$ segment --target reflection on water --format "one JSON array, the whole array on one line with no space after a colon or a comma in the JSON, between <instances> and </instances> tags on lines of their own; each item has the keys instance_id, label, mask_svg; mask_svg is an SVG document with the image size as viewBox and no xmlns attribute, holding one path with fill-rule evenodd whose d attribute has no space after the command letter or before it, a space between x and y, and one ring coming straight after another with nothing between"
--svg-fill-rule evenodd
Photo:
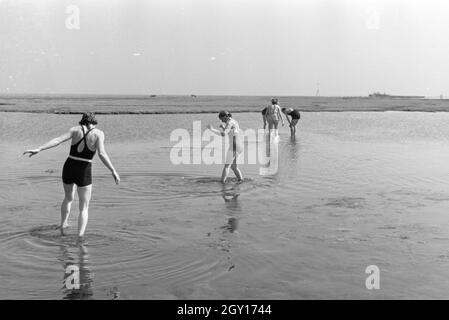
<instances>
[{"instance_id":1,"label":"reflection on water","mask_svg":"<svg viewBox=\"0 0 449 320\"><path fill-rule=\"evenodd\" d=\"M296 144L296 136L291 136L290 138L290 142L293 144Z\"/></svg>"},{"instance_id":2,"label":"reflection on water","mask_svg":"<svg viewBox=\"0 0 449 320\"><path fill-rule=\"evenodd\" d=\"M283 176L282 180L298 178L301 179L300 170L301 172L300 155L300 150L301 146L300 139L294 136L289 136L291 137L286 137L286 141L281 152L285 155L280 159L280 167L283 172Z\"/></svg>"},{"instance_id":3,"label":"reflection on water","mask_svg":"<svg viewBox=\"0 0 449 320\"><path fill-rule=\"evenodd\" d=\"M233 233L237 229L238 225L238 217L242 212L242 210L239 199L240 193L240 186L238 185L233 186L230 188L223 184L222 197L225 202L226 214L229 216L227 224L221 228Z\"/></svg>"},{"instance_id":4,"label":"reflection on water","mask_svg":"<svg viewBox=\"0 0 449 320\"><path fill-rule=\"evenodd\" d=\"M78 253L69 253L69 246L61 244L59 247L60 251L59 260L62 264L64 273L63 280L63 300L86 300L93 299L93 294L92 285L94 280L89 261L89 253L87 248L88 247L82 244L78 245Z\"/></svg>"},{"instance_id":5,"label":"reflection on water","mask_svg":"<svg viewBox=\"0 0 449 320\"><path fill-rule=\"evenodd\" d=\"M289 158L291 161L295 161L297 160L299 156L299 152L300 146L298 139L296 136L291 136L288 144L287 144L289 148L288 149L290 154Z\"/></svg>"}]
</instances>

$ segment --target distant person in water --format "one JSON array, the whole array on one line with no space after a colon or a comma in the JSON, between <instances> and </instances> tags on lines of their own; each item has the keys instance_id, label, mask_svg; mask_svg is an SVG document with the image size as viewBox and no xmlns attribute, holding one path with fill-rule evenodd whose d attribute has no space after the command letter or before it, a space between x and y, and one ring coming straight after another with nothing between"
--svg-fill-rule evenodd
<instances>
[{"instance_id":1,"label":"distant person in water","mask_svg":"<svg viewBox=\"0 0 449 320\"><path fill-rule=\"evenodd\" d=\"M66 133L58 137L53 139L36 149L28 150L23 153L31 157L44 150L55 147L62 143L71 139L71 144L70 153L63 167L62 175L62 179L65 196L61 206L61 223L60 225L61 235L65 235L65 230L68 226L68 220L72 203L76 189L79 199L79 208L80 212L78 220L78 241L82 241L88 221L88 208L92 190L92 159L98 149L100 159L103 163L111 172L116 184L120 183L120 178L113 166L106 152L104 144L104 133L96 127L97 121L94 114L90 113L84 113L78 126L73 127Z\"/></svg>"},{"instance_id":2,"label":"distant person in water","mask_svg":"<svg viewBox=\"0 0 449 320\"><path fill-rule=\"evenodd\" d=\"M265 107L261 112L263 118L264 128L263 126L264 130L266 129L267 121L266 115L267 109L267 107Z\"/></svg>"},{"instance_id":3,"label":"distant person in water","mask_svg":"<svg viewBox=\"0 0 449 320\"><path fill-rule=\"evenodd\" d=\"M211 125L206 126L208 129L217 134L219 134L224 137L227 135L232 143L230 143L229 149L227 152L225 164L223 170L221 179L222 183L225 183L229 174L230 169L232 169L237 178L239 182L243 182L243 175L238 167L237 162L239 156L243 150L243 146L241 141L239 125L232 117L231 113L227 111L221 111L219 114L219 118L224 124L219 126L221 130L214 129Z\"/></svg>"},{"instance_id":4,"label":"distant person in water","mask_svg":"<svg viewBox=\"0 0 449 320\"><path fill-rule=\"evenodd\" d=\"M282 112L284 113L287 120L288 121L292 137L296 136L296 126L300 118L300 114L299 110L290 108L281 108ZM290 122L289 116L292 118Z\"/></svg>"},{"instance_id":5,"label":"distant person in water","mask_svg":"<svg viewBox=\"0 0 449 320\"><path fill-rule=\"evenodd\" d=\"M278 139L279 137L279 121L283 122L282 123L282 126L284 126L284 121L281 115L281 109L278 104L278 99L274 97L271 101L271 105L267 107L266 115L266 119L269 125L270 137L271 139L271 134L274 133L274 134L273 138Z\"/></svg>"}]
</instances>

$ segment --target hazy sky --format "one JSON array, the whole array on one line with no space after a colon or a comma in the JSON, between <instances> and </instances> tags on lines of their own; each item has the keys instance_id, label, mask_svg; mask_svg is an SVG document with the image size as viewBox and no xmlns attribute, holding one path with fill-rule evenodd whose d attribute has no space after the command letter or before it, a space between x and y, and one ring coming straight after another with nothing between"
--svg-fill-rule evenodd
<instances>
[{"instance_id":1,"label":"hazy sky","mask_svg":"<svg viewBox=\"0 0 449 320\"><path fill-rule=\"evenodd\" d=\"M340 0L116 0L0 0L0 93L103 93L126 94L215 94L256 95L315 95L318 82L321 95L365 95L376 90L393 94L449 95L449 1L425 0L380 1ZM79 8L79 26L75 17Z\"/></svg>"}]
</instances>

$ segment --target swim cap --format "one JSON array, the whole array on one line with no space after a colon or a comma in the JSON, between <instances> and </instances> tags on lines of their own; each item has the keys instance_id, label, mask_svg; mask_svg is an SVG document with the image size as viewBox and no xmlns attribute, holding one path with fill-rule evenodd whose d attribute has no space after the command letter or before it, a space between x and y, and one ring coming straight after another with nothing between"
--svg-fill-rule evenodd
<instances>
[{"instance_id":1,"label":"swim cap","mask_svg":"<svg viewBox=\"0 0 449 320\"><path fill-rule=\"evenodd\" d=\"M98 123L93 112L85 112L87 113L83 113L82 118L79 122L80 125L86 125L91 124L95 125Z\"/></svg>"}]
</instances>

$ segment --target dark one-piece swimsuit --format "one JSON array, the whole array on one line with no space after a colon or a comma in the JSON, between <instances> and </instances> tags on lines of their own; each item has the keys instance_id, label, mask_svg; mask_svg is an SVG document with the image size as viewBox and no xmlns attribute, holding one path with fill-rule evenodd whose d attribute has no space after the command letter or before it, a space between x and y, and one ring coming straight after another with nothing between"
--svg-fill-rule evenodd
<instances>
[{"instance_id":1,"label":"dark one-piece swimsuit","mask_svg":"<svg viewBox=\"0 0 449 320\"><path fill-rule=\"evenodd\" d=\"M93 128L85 132L84 127L81 125L83 133L83 138L75 144L71 146L70 151L70 156L76 157L78 158L85 159L88 161L78 160L68 157L63 167L62 176L63 183L68 184L75 184L79 187L87 186L92 184L92 164L90 160L92 159L96 152L88 149L86 136ZM80 152L77 151L79 144L84 140L84 149Z\"/></svg>"}]
</instances>

